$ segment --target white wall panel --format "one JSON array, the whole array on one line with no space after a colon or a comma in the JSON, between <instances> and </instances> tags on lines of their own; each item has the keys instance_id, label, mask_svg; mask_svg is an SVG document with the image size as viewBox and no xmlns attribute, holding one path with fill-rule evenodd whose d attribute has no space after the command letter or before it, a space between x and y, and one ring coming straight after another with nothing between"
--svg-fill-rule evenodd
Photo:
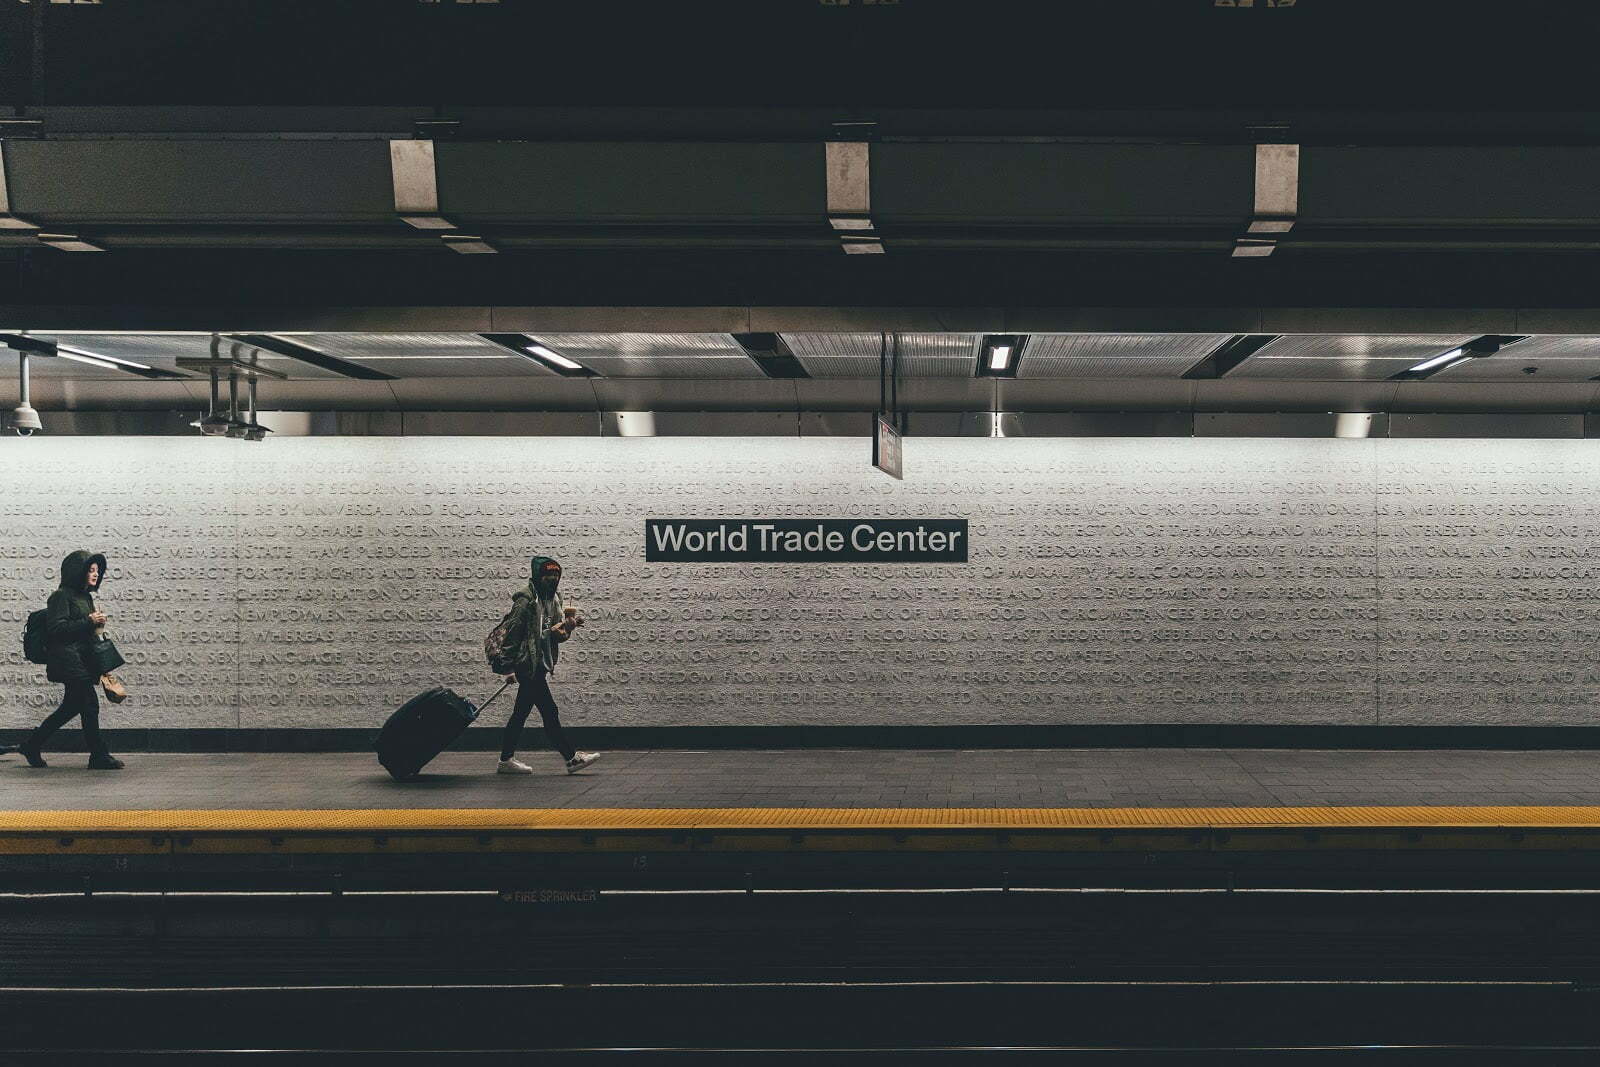
<instances>
[{"instance_id":1,"label":"white wall panel","mask_svg":"<svg viewBox=\"0 0 1600 1067\"><path fill-rule=\"evenodd\" d=\"M1110 439L908 440L903 484L870 469L865 441L849 439L297 438L256 445L201 439L46 438L0 443L0 622L13 637L0 646L0 727L30 725L60 694L19 657L21 620L49 594L61 555L79 545L106 551L113 565L101 602L131 663L124 673L136 696L104 717L117 727L375 727L395 704L436 681L480 698L491 688L480 647L536 551L564 559L567 593L593 623L566 647L555 689L569 721L589 725L1103 723L1585 723L1600 695L1600 465L1589 441ZM646 565L642 537L646 517L969 517L972 551L968 565Z\"/></svg>"}]
</instances>

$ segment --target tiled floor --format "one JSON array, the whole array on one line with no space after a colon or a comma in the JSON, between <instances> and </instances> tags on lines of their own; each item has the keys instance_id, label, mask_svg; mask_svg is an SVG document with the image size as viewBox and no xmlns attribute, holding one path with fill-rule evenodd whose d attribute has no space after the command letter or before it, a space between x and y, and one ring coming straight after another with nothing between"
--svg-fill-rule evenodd
<instances>
[{"instance_id":1,"label":"tiled floor","mask_svg":"<svg viewBox=\"0 0 1600 1067\"><path fill-rule=\"evenodd\" d=\"M670 807L1116 807L1367 805L1600 805L1600 753L1541 751L1391 751L1161 749L935 750L867 750L702 751L610 751L590 772L568 777L555 754L524 755L539 772L531 776L497 776L492 753L446 753L416 782L395 784L367 754L129 754L123 772L89 772L81 754L50 753L51 767L31 770L16 756L0 758L0 810L222 808Z\"/></svg>"}]
</instances>

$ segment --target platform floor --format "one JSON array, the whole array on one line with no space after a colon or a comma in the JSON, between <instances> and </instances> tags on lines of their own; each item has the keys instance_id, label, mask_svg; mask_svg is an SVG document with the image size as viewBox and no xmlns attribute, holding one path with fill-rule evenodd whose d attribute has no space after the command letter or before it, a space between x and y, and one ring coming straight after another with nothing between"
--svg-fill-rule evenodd
<instances>
[{"instance_id":1,"label":"platform floor","mask_svg":"<svg viewBox=\"0 0 1600 1067\"><path fill-rule=\"evenodd\" d=\"M1391 751L1162 749L977 750L610 751L589 771L568 777L555 754L524 754L538 772L529 776L498 776L492 753L446 753L415 782L395 783L368 754L129 754L123 772L89 772L80 753L47 753L51 767L31 769L17 756L0 757L0 812L85 810L620 809L676 808L1070 809L1465 806L1469 807L1600 806L1600 753L1560 751Z\"/></svg>"}]
</instances>

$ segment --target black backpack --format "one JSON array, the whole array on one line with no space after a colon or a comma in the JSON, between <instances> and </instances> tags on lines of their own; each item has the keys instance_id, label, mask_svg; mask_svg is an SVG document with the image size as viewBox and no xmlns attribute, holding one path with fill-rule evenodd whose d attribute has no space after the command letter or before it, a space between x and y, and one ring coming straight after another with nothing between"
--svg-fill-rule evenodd
<instances>
[{"instance_id":1,"label":"black backpack","mask_svg":"<svg viewBox=\"0 0 1600 1067\"><path fill-rule=\"evenodd\" d=\"M43 609L32 612L28 617L23 634L23 649L26 660L31 663L43 665L48 663L47 620L47 611Z\"/></svg>"}]
</instances>

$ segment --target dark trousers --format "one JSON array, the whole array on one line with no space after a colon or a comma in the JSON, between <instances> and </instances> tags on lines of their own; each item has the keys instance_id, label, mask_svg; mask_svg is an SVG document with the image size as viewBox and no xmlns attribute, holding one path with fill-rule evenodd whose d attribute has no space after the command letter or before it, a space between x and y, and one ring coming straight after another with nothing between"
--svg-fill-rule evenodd
<instances>
[{"instance_id":1,"label":"dark trousers","mask_svg":"<svg viewBox=\"0 0 1600 1067\"><path fill-rule=\"evenodd\" d=\"M516 671L518 686L513 712L505 728L502 749L502 759L511 759L515 754L521 732L531 710L535 707L539 709L548 741L568 761L575 756L575 749L569 742L560 723L558 709L548 684L547 672L541 664L531 672L526 667L518 667Z\"/></svg>"},{"instance_id":2,"label":"dark trousers","mask_svg":"<svg viewBox=\"0 0 1600 1067\"><path fill-rule=\"evenodd\" d=\"M86 681L72 681L64 684L64 697L60 706L29 737L25 743L28 748L36 751L60 728L75 717L80 717L84 739L91 755L104 755L107 751L99 733L98 700L95 683Z\"/></svg>"}]
</instances>

